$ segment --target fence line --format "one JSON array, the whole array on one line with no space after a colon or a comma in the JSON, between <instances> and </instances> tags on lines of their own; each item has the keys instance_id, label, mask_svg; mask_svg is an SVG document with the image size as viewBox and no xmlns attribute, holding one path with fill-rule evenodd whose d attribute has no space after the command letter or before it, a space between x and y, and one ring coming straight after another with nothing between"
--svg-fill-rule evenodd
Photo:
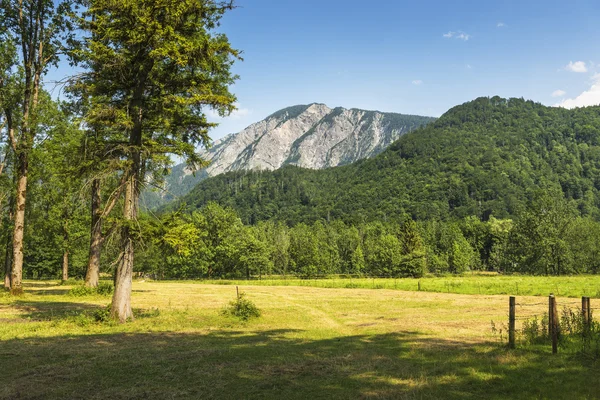
<instances>
[{"instance_id":1,"label":"fence line","mask_svg":"<svg viewBox=\"0 0 600 400\"><path fill-rule=\"evenodd\" d=\"M517 306L522 307L537 307L547 305L548 327L548 336L551 341L553 355L558 352L558 338L560 331L560 322L558 312L558 307L560 304L563 308L572 311L574 307L582 314L583 331L584 335L590 332L593 320L591 314L592 310L599 310L600 308L596 307L591 307L590 297L582 296L580 302L575 302L571 301L559 303L556 295L550 294L548 298L548 303L517 303L515 296L509 296L509 324L508 329L509 341L508 345L510 349L516 347L516 321L527 321L533 318L537 318L537 314L526 316L517 316ZM579 308L575 307L568 306L579 306Z\"/></svg>"}]
</instances>

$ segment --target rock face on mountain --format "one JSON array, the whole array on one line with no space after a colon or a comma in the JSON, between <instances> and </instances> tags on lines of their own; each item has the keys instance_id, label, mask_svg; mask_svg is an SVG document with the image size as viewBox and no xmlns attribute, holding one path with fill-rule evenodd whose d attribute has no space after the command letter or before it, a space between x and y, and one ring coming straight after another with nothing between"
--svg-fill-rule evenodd
<instances>
[{"instance_id":1,"label":"rock face on mountain","mask_svg":"<svg viewBox=\"0 0 600 400\"><path fill-rule=\"evenodd\" d=\"M288 164L314 169L319 169L347 164L379 153L403 134L429 122L432 118L354 109L336 108L332 109L323 104L311 104L290 107L279 111L236 134L231 134L216 142L214 146L202 155L212 163L206 169L207 175L212 176L234 170L249 170L254 169L273 170Z\"/></svg>"},{"instance_id":2,"label":"rock face on mountain","mask_svg":"<svg viewBox=\"0 0 600 400\"><path fill-rule=\"evenodd\" d=\"M215 142L211 148L202 153L202 157L210 161L210 166L194 174L182 166L176 166L166 181L167 192L157 203L169 202L173 197L187 194L200 180L229 171L242 170L274 170L288 164L311 169L319 169L343 165L378 154L402 135L434 120L428 117L352 109L336 108L332 109L323 104L314 103L309 105L299 105L286 108L279 111L237 133L229 135Z\"/></svg>"}]
</instances>

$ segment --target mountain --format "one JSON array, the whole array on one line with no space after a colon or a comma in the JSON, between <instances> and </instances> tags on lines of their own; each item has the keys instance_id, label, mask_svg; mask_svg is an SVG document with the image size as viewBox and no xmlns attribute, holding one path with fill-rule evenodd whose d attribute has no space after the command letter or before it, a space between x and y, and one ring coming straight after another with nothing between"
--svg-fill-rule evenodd
<instances>
[{"instance_id":1,"label":"mountain","mask_svg":"<svg viewBox=\"0 0 600 400\"><path fill-rule=\"evenodd\" d=\"M234 208L246 223L272 219L284 221L290 225L322 219L340 219L353 224L373 220L403 220L407 218L444 220L475 216L485 221L491 215L500 218L511 218L530 201L536 192L543 191L562 195L582 214L600 220L600 106L572 109L549 107L521 99L508 99L483 97L451 109L436 121L402 137L377 156L345 166L318 171L290 166L271 172L231 172L203 181L182 199L191 210L212 201Z\"/></svg>"},{"instance_id":2,"label":"mountain","mask_svg":"<svg viewBox=\"0 0 600 400\"><path fill-rule=\"evenodd\" d=\"M215 142L209 150L203 152L202 157L210 161L209 167L194 174L183 165L175 166L166 180L167 193L160 198L146 194L145 201L153 204L169 201L188 192L201 180L227 172L242 170L274 170L286 165L291 165L305 168L318 169L343 165L378 154L402 135L435 120L434 118L354 109L330 108L323 104L314 103L309 105L299 105L283 109L235 134L231 134Z\"/></svg>"}]
</instances>

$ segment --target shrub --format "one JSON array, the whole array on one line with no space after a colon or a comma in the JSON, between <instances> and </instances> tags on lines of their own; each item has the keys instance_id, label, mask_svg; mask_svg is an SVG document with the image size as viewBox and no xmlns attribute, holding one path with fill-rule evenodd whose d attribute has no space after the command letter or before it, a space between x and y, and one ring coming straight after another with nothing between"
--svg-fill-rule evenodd
<instances>
[{"instance_id":1,"label":"shrub","mask_svg":"<svg viewBox=\"0 0 600 400\"><path fill-rule=\"evenodd\" d=\"M112 283L106 282L100 282L97 288L92 288L81 285L74 286L68 293L70 296L79 297L98 295L103 296L109 296L113 294L114 288Z\"/></svg>"},{"instance_id":2,"label":"shrub","mask_svg":"<svg viewBox=\"0 0 600 400\"><path fill-rule=\"evenodd\" d=\"M541 344L549 342L548 331L548 315L547 313L542 316L541 322L536 315L530 320L524 320L522 330L523 339L526 344Z\"/></svg>"},{"instance_id":3,"label":"shrub","mask_svg":"<svg viewBox=\"0 0 600 400\"><path fill-rule=\"evenodd\" d=\"M108 306L95 310L93 314L93 317L96 322L108 322L110 321L111 305L109 304Z\"/></svg>"},{"instance_id":4,"label":"shrub","mask_svg":"<svg viewBox=\"0 0 600 400\"><path fill-rule=\"evenodd\" d=\"M80 285L72 287L68 293L68 295L76 297L82 297L87 296L94 295L96 291L94 288L87 287L83 285Z\"/></svg>"},{"instance_id":5,"label":"shrub","mask_svg":"<svg viewBox=\"0 0 600 400\"><path fill-rule=\"evenodd\" d=\"M112 283L108 282L100 282L96 290L98 294L104 296L108 296L112 295L114 291L114 287Z\"/></svg>"},{"instance_id":6,"label":"shrub","mask_svg":"<svg viewBox=\"0 0 600 400\"><path fill-rule=\"evenodd\" d=\"M257 307L251 300L247 299L245 293L240 292L236 300L230 302L221 312L222 315L231 316L236 317L243 321L247 321L251 318L260 317L261 311Z\"/></svg>"}]
</instances>

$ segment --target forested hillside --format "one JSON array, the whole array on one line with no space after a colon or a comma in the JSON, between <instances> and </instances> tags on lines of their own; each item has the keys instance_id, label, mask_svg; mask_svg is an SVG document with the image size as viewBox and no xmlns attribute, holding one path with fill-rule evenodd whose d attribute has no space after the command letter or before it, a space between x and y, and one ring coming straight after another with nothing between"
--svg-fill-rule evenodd
<instances>
[{"instance_id":1,"label":"forested hillside","mask_svg":"<svg viewBox=\"0 0 600 400\"><path fill-rule=\"evenodd\" d=\"M530 202L534 193L540 190L562 193L570 206L584 216L600 219L598 190L600 186L600 107L589 107L570 110L550 107L521 99L479 98L452 108L437 121L402 137L379 156L346 166L316 171L289 166L273 172L231 172L201 182L184 200L188 209L197 209L212 200L237 211L245 223L253 224L265 220L277 220L292 225L302 222L339 219L352 224L368 221L437 220L460 219L471 215L485 221L492 215L498 218L512 218Z\"/></svg>"},{"instance_id":2,"label":"forested hillside","mask_svg":"<svg viewBox=\"0 0 600 400\"><path fill-rule=\"evenodd\" d=\"M135 226L135 243L138 253L135 270L158 278L249 277L274 274L308 276L328 274L351 274L385 276L420 276L427 273L459 273L474 270L538 274L593 273L600 271L600 228L598 202L600 151L600 106L567 111L517 99L481 98L450 110L434 124L406 135L379 156L342 167L314 171L290 166L271 172L231 172L202 182L186 199L188 203L159 213L141 213ZM72 276L83 277L86 271L88 243L90 239L90 207L85 199L89 185L79 171L81 133L64 118L57 117L56 132L34 149L30 191L32 195L24 238L30 248L24 260L26 277ZM101 272L111 273L120 253L115 219L107 218L101 233L103 247L99 262ZM118 175L106 180L102 195L106 200L115 189ZM0 235L6 260L11 242L8 229ZM9 212L3 213L3 226L10 226ZM119 211L123 203L115 202Z\"/></svg>"}]
</instances>

